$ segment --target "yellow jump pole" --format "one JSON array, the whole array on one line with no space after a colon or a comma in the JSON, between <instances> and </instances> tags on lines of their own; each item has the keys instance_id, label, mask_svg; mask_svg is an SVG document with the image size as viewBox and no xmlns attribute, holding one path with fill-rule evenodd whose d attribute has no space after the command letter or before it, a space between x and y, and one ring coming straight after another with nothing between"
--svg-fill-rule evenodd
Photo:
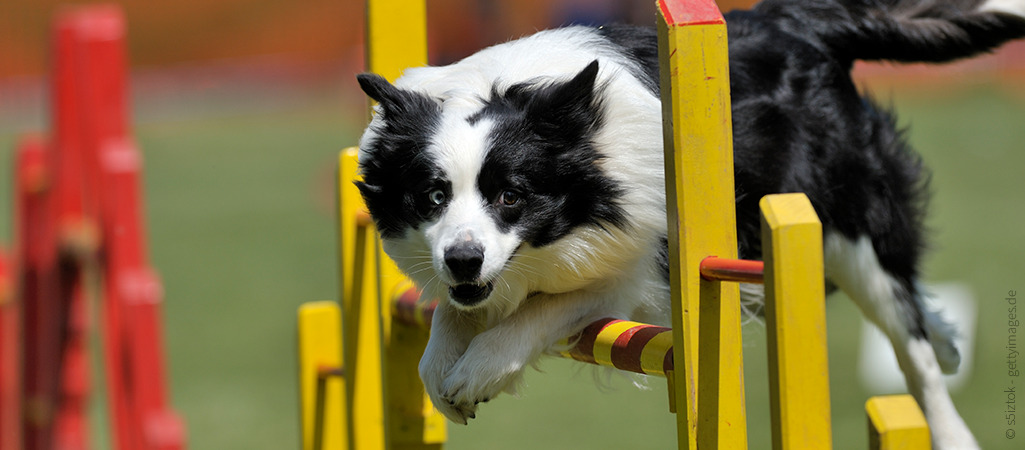
<instances>
[{"instance_id":1,"label":"yellow jump pole","mask_svg":"<svg viewBox=\"0 0 1025 450\"><path fill-rule=\"evenodd\" d=\"M771 417L774 449L826 449L832 447L831 438L830 405L823 272L822 226L809 200L803 193L768 195L761 200L763 256L765 263L765 309L770 385Z\"/></svg>"},{"instance_id":2,"label":"yellow jump pole","mask_svg":"<svg viewBox=\"0 0 1025 450\"><path fill-rule=\"evenodd\" d=\"M903 395L881 396L870 398L866 404L866 410L869 421L869 449L874 450L927 450L931 448L931 439L927 423L922 412L913 397L904 393Z\"/></svg>"},{"instance_id":3,"label":"yellow jump pole","mask_svg":"<svg viewBox=\"0 0 1025 450\"><path fill-rule=\"evenodd\" d=\"M412 286L395 265L381 250L375 232L373 257L366 260L367 268L375 268L374 286L366 286L359 298L366 309L370 304L378 313L381 360L380 371L376 374L383 385L366 397L367 401L378 400L378 405L352 403L352 413L362 415L365 407L375 415L366 421L352 422L353 430L360 430L364 427L384 427L384 443L387 448L432 449L440 448L446 439L444 417L433 408L418 377L417 365L428 340L428 331L392 321L392 299ZM367 69L393 82L409 67L427 65L426 21L426 4L424 0L366 0L366 47ZM377 431L369 438L377 446ZM368 420L381 420L373 425ZM357 445L359 449L372 447Z\"/></svg>"},{"instance_id":4,"label":"yellow jump pole","mask_svg":"<svg viewBox=\"0 0 1025 450\"><path fill-rule=\"evenodd\" d=\"M337 303L332 301L304 303L298 310L299 383L301 399L302 446L303 450L343 449L347 440L346 431L342 424L344 420L344 390L339 377L322 378L321 370L341 367L342 362L340 309ZM315 425L319 419L323 428L318 430Z\"/></svg>"},{"instance_id":5,"label":"yellow jump pole","mask_svg":"<svg viewBox=\"0 0 1025 450\"><path fill-rule=\"evenodd\" d=\"M659 0L658 24L665 151L670 273L673 296L672 327L674 335L674 373L669 377L677 410L679 448L724 449L747 448L740 329L739 291L736 284L702 280L699 271L700 261L709 255L736 259L737 247L735 224L732 138L726 24L713 0Z\"/></svg>"},{"instance_id":6,"label":"yellow jump pole","mask_svg":"<svg viewBox=\"0 0 1025 450\"><path fill-rule=\"evenodd\" d=\"M352 183L357 179L358 167L356 159L357 149L353 147L341 151L338 162L337 187L338 191L339 273L342 325L342 353L344 362L345 412L342 423L347 430L346 449L385 449L382 373L380 306L377 299L373 240L366 224L359 226L357 218L365 209L357 188ZM327 429L334 425L328 421Z\"/></svg>"}]
</instances>

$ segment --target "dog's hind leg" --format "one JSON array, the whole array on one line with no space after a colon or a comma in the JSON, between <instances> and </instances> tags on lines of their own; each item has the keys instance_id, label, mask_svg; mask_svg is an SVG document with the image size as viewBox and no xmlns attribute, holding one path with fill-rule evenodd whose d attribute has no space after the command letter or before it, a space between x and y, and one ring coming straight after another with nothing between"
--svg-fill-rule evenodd
<instances>
[{"instance_id":1,"label":"dog's hind leg","mask_svg":"<svg viewBox=\"0 0 1025 450\"><path fill-rule=\"evenodd\" d=\"M883 268L869 238L864 236L851 240L837 232L827 232L824 241L826 277L849 295L866 317L889 337L906 380L909 391L919 403L929 424L933 441L933 449L971 449L979 447L972 434L955 408L943 380L943 369L951 369L957 365L957 351L951 342L950 327L941 326L942 320L934 313L928 312L923 304L913 281L902 282ZM938 352L943 361L937 358Z\"/></svg>"}]
</instances>

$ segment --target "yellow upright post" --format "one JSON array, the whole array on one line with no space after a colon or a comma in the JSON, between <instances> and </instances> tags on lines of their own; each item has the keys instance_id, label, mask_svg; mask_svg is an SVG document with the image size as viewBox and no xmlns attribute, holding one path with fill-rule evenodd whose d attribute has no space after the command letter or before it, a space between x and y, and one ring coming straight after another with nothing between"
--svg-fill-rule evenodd
<instances>
[{"instance_id":1,"label":"yellow upright post","mask_svg":"<svg viewBox=\"0 0 1025 450\"><path fill-rule=\"evenodd\" d=\"M924 416L913 397L904 393L903 395L871 397L866 404L866 410L869 421L869 449L874 450L927 450L931 448L931 439L927 423Z\"/></svg>"},{"instance_id":2,"label":"yellow upright post","mask_svg":"<svg viewBox=\"0 0 1025 450\"><path fill-rule=\"evenodd\" d=\"M406 68L427 65L426 20L426 0L366 0L366 57L368 70L394 82ZM385 318L390 319L391 303L393 297L389 296L405 278L392 261L381 252L378 245L379 257L380 283L383 288L381 294L385 296L382 312ZM384 320L386 336L390 320Z\"/></svg>"},{"instance_id":3,"label":"yellow upright post","mask_svg":"<svg viewBox=\"0 0 1025 450\"><path fill-rule=\"evenodd\" d=\"M432 405L419 377L417 366L425 348L429 335L428 330L421 326L411 325L391 320L385 360L386 387L385 392L389 448L394 449L411 449L426 450L441 449L447 438L445 419ZM399 293L412 286L407 282L397 284L388 299L389 306Z\"/></svg>"},{"instance_id":4,"label":"yellow upright post","mask_svg":"<svg viewBox=\"0 0 1025 450\"><path fill-rule=\"evenodd\" d=\"M822 226L805 194L766 195L761 201L763 257L765 262L765 314L768 342L771 413L774 449L831 449L830 405L823 272Z\"/></svg>"},{"instance_id":5,"label":"yellow upright post","mask_svg":"<svg viewBox=\"0 0 1025 450\"><path fill-rule=\"evenodd\" d=\"M737 284L702 281L699 272L700 261L709 255L736 259L737 247L735 224L732 138L726 24L713 0L659 0L659 42L669 237L671 282L674 299L672 317L675 368L671 381L677 406L678 440L681 448L722 449L746 448L747 435L744 403L739 297Z\"/></svg>"},{"instance_id":6,"label":"yellow upright post","mask_svg":"<svg viewBox=\"0 0 1025 450\"><path fill-rule=\"evenodd\" d=\"M418 377L417 364L428 339L428 332L391 321L393 300L411 286L395 265L380 249L380 244L375 235L366 244L367 258L362 262L366 278L343 285L344 293L360 301L358 308L362 332L357 330L347 336L347 351L350 337L356 340L359 353L374 353L374 357L366 355L355 375L355 400L349 405L354 417L349 428L356 436L353 448L440 448L446 437L444 418L431 405ZM393 82L407 68L427 65L426 22L426 5L424 0L366 0L366 47L367 69ZM339 188L343 201L353 203L346 198L358 198L358 191L350 185L357 172L353 149L340 163L340 173L346 173L345 182ZM343 242L353 242L354 232L341 228ZM343 205L350 217L343 222L343 226L352 227L354 213L351 208ZM342 265L352 260L351 251L342 251ZM343 276L352 276L353 270L347 268ZM365 363L373 367L362 368Z\"/></svg>"},{"instance_id":7,"label":"yellow upright post","mask_svg":"<svg viewBox=\"0 0 1025 450\"><path fill-rule=\"evenodd\" d=\"M341 298L343 326L343 350L345 374L346 425L348 429L348 449L384 450L386 444L383 407L381 305L377 293L376 266L373 240L365 237L372 233L365 229L358 229L357 217L364 208L362 200L353 184L357 176L356 149L344 149L339 158L338 188L339 208L339 259L342 270Z\"/></svg>"},{"instance_id":8,"label":"yellow upright post","mask_svg":"<svg viewBox=\"0 0 1025 450\"><path fill-rule=\"evenodd\" d=\"M353 278L355 266L355 240L358 214L365 210L361 196L354 182L358 175L357 147L350 147L341 151L339 155L336 180L338 184L337 189L337 225L339 248L339 297L343 300L352 298L356 293L356 284Z\"/></svg>"},{"instance_id":9,"label":"yellow upright post","mask_svg":"<svg viewBox=\"0 0 1025 450\"><path fill-rule=\"evenodd\" d=\"M341 325L340 310L337 303L330 301L303 303L298 312L299 379L301 400L302 448L306 450L343 450L347 442L346 430L344 426L344 391L341 380L336 377L329 378L322 386L326 391L320 393L323 407L322 430L314 430L317 401L318 372L323 368L341 368L342 351L340 347ZM314 446L319 438L320 448ZM316 436L315 431L320 431L322 435Z\"/></svg>"},{"instance_id":10,"label":"yellow upright post","mask_svg":"<svg viewBox=\"0 0 1025 450\"><path fill-rule=\"evenodd\" d=\"M367 18L366 23L367 67L370 71L380 75L393 82L406 68L427 65L426 22L426 0L367 0L366 5Z\"/></svg>"}]
</instances>

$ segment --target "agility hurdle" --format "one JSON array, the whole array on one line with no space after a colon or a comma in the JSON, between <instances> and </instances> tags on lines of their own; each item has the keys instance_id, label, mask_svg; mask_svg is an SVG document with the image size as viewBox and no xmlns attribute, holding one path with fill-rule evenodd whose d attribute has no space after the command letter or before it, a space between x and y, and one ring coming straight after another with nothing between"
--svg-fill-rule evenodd
<instances>
[{"instance_id":1,"label":"agility hurdle","mask_svg":"<svg viewBox=\"0 0 1025 450\"><path fill-rule=\"evenodd\" d=\"M738 282L765 283L772 408L773 449L832 448L826 347L821 225L804 194L771 195L762 200L764 262L737 260L726 24L712 0L660 0L658 21L667 190L671 282L673 297L671 329L613 319L598 320L567 341L577 343L562 355L577 360L668 378L671 410L676 413L678 445L680 449L747 448ZM416 364L423 350L433 307L428 303L417 303L418 295L382 252L353 182L358 176L355 147L343 150L339 160L339 216L340 306L334 302L307 303L299 311L299 365L304 449L440 448L445 439L444 421L430 404L417 377ZM367 68L394 81L403 68L425 64L424 1L367 0ZM895 424L895 418L913 416L885 402L874 402L868 409L878 449L899 441L908 448L929 448L928 433L924 420ZM394 41L413 48L409 53L395 49Z\"/></svg>"},{"instance_id":2,"label":"agility hurdle","mask_svg":"<svg viewBox=\"0 0 1025 450\"><path fill-rule=\"evenodd\" d=\"M95 329L101 336L107 403L113 448L121 450L179 449L184 447L184 425L168 404L160 316L163 289L155 270L149 267L141 205L141 156L131 137L126 92L125 26L122 11L111 5L68 8L59 13L52 28L52 135L24 137L17 149L15 169L15 249L10 272L0 264L0 361L0 445L4 450L85 449L90 447L87 413L91 387L88 338ZM98 292L102 328L97 328L90 303Z\"/></svg>"}]
</instances>

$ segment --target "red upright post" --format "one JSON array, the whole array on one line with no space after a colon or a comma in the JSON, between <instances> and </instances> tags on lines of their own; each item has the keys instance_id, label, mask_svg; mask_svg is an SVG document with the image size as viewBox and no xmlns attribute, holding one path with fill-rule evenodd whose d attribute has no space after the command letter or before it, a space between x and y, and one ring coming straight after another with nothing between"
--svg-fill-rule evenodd
<instances>
[{"instance_id":1,"label":"red upright post","mask_svg":"<svg viewBox=\"0 0 1025 450\"><path fill-rule=\"evenodd\" d=\"M78 29L83 41L80 70L84 106L90 113L83 122L87 172L85 180L86 206L96 206L102 239L101 250L104 281L103 311L105 320L104 338L109 402L113 413L117 447L122 450L177 449L184 445L183 425L167 404L160 322L161 282L148 265L141 196L141 156L129 134L125 71L124 22L120 10L111 6L83 10Z\"/></svg>"},{"instance_id":2,"label":"red upright post","mask_svg":"<svg viewBox=\"0 0 1025 450\"><path fill-rule=\"evenodd\" d=\"M27 450L44 449L52 447L53 419L58 398L61 347L65 308L60 299L59 275L57 271L57 245L56 226L53 220L53 198L49 194L51 182L54 177L52 161L46 144L42 138L33 136L25 139L19 144L16 167L16 210L15 239L18 244L19 292L18 302L22 308L23 358L22 388L23 392L23 443Z\"/></svg>"},{"instance_id":3,"label":"red upright post","mask_svg":"<svg viewBox=\"0 0 1025 450\"><path fill-rule=\"evenodd\" d=\"M54 133L51 157L55 175L50 193L58 242L60 296L67 305L67 315L63 324L65 330L63 351L60 362L61 371L60 400L56 407L53 432L56 446L69 449L85 449L89 438L87 417L88 395L90 389L88 347L88 340L90 324L88 296L84 286L85 271L95 259L97 240L95 206L87 204L91 197L86 179L88 172L86 122L92 115L85 102L91 85L82 82L83 50L85 39L83 31L83 14L77 10L66 10L59 14L54 22L53 37L54 55L52 73L52 104Z\"/></svg>"},{"instance_id":4,"label":"red upright post","mask_svg":"<svg viewBox=\"0 0 1025 450\"><path fill-rule=\"evenodd\" d=\"M126 68L123 45L125 32L122 14L115 6L103 6L68 10L60 20L69 22L75 37L75 54L70 56L76 67L76 83L78 106L89 113L80 116L81 165L79 169L83 204L93 222L99 224L99 233L104 241L112 236L102 202L103 174L100 167L103 148L110 141L126 138L126 91L124 75ZM125 339L123 329L122 306L117 299L116 288L109 276L110 255L103 255L104 276L103 297L101 307L104 326L102 330L108 410L111 416L113 442L119 450L141 449L141 442L133 434L139 427L138 418L131 412L129 380L126 376Z\"/></svg>"},{"instance_id":5,"label":"red upright post","mask_svg":"<svg viewBox=\"0 0 1025 450\"><path fill-rule=\"evenodd\" d=\"M13 269L8 254L0 247L0 448L21 449L21 387L20 374L21 370L20 341L20 308L14 297Z\"/></svg>"}]
</instances>

